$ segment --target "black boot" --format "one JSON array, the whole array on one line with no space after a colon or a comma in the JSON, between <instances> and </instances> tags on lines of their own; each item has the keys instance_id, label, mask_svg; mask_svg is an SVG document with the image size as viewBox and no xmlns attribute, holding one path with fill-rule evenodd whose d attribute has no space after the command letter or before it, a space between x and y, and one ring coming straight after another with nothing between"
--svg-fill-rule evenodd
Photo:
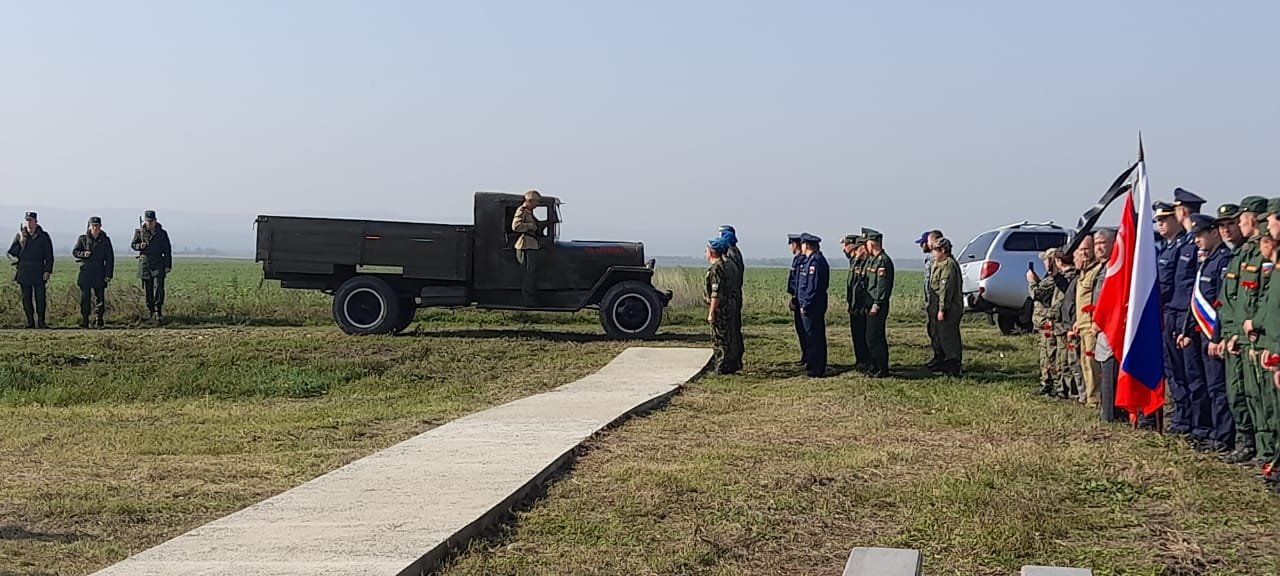
<instances>
[{"instance_id":1,"label":"black boot","mask_svg":"<svg viewBox=\"0 0 1280 576\"><path fill-rule=\"evenodd\" d=\"M1257 454L1255 446L1251 441L1243 444L1232 452L1224 456L1222 459L1225 463L1234 464L1244 464L1252 461Z\"/></svg>"},{"instance_id":2,"label":"black boot","mask_svg":"<svg viewBox=\"0 0 1280 576\"><path fill-rule=\"evenodd\" d=\"M105 324L104 321L104 312L98 312L96 316L95 326L98 328L103 328Z\"/></svg>"},{"instance_id":3,"label":"black boot","mask_svg":"<svg viewBox=\"0 0 1280 576\"><path fill-rule=\"evenodd\" d=\"M89 315L85 314L82 314L79 324L79 328L86 329L89 327Z\"/></svg>"},{"instance_id":4,"label":"black boot","mask_svg":"<svg viewBox=\"0 0 1280 576\"><path fill-rule=\"evenodd\" d=\"M30 329L34 329L36 326L33 314L28 313L25 317L26 319L25 328Z\"/></svg>"},{"instance_id":5,"label":"black boot","mask_svg":"<svg viewBox=\"0 0 1280 576\"><path fill-rule=\"evenodd\" d=\"M49 329L45 319L44 314L38 315L36 327L40 329Z\"/></svg>"},{"instance_id":6,"label":"black boot","mask_svg":"<svg viewBox=\"0 0 1280 576\"><path fill-rule=\"evenodd\" d=\"M155 321L157 325L162 325L164 321L162 312L161 308L157 307L155 313Z\"/></svg>"}]
</instances>

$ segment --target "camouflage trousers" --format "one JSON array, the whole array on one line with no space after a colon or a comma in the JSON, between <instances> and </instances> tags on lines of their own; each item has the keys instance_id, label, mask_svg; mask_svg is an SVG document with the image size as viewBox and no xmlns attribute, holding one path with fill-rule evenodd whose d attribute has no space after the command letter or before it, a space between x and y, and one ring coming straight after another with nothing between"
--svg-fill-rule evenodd
<instances>
[{"instance_id":1,"label":"camouflage trousers","mask_svg":"<svg viewBox=\"0 0 1280 576\"><path fill-rule=\"evenodd\" d=\"M1057 373L1058 379L1057 384L1059 396L1068 399L1077 399L1083 383L1083 376L1080 359L1079 341L1070 342L1065 334L1055 335L1056 348L1059 352L1057 356Z\"/></svg>"},{"instance_id":2,"label":"camouflage trousers","mask_svg":"<svg viewBox=\"0 0 1280 576\"><path fill-rule=\"evenodd\" d=\"M714 321L711 325L713 346L713 366L717 373L724 374L736 373L742 367L741 328L740 311L733 306L720 306L716 311Z\"/></svg>"},{"instance_id":3,"label":"camouflage trousers","mask_svg":"<svg viewBox=\"0 0 1280 576\"><path fill-rule=\"evenodd\" d=\"M1058 389L1060 362L1059 357L1058 340L1053 334L1041 332L1040 337L1040 385L1047 390Z\"/></svg>"}]
</instances>

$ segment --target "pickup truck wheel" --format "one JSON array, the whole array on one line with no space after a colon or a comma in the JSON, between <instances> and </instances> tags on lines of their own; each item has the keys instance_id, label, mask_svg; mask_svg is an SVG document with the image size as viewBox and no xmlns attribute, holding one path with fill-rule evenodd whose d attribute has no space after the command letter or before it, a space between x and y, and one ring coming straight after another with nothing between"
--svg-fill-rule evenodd
<instances>
[{"instance_id":1,"label":"pickup truck wheel","mask_svg":"<svg viewBox=\"0 0 1280 576\"><path fill-rule=\"evenodd\" d=\"M996 313L996 319L1000 332L1004 335L1013 335L1017 333L1018 327L1018 312L1009 312L1001 311Z\"/></svg>"},{"instance_id":2,"label":"pickup truck wheel","mask_svg":"<svg viewBox=\"0 0 1280 576\"><path fill-rule=\"evenodd\" d=\"M394 290L383 280L370 276L356 276L343 283L334 294L333 317L344 333L356 335L383 334L392 332L401 318L399 299Z\"/></svg>"},{"instance_id":3,"label":"pickup truck wheel","mask_svg":"<svg viewBox=\"0 0 1280 576\"><path fill-rule=\"evenodd\" d=\"M650 339L655 336L661 322L663 306L656 291L648 284L636 281L625 281L614 286L607 291L601 302L600 313L602 326L609 337L616 339Z\"/></svg>"}]
</instances>

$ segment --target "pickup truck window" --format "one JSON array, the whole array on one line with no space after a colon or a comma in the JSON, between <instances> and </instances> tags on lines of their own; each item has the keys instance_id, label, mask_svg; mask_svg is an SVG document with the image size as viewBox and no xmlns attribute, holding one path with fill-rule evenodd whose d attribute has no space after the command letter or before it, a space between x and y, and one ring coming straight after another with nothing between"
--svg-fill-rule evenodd
<instances>
[{"instance_id":1,"label":"pickup truck window","mask_svg":"<svg viewBox=\"0 0 1280 576\"><path fill-rule=\"evenodd\" d=\"M1013 231L1005 240L1002 248L1008 252L1041 252L1050 248L1063 246L1066 242L1067 234L1060 232Z\"/></svg>"},{"instance_id":2,"label":"pickup truck window","mask_svg":"<svg viewBox=\"0 0 1280 576\"><path fill-rule=\"evenodd\" d=\"M980 260L986 259L991 246L998 234L998 231L990 231L974 238L960 253L959 261L962 262Z\"/></svg>"}]
</instances>

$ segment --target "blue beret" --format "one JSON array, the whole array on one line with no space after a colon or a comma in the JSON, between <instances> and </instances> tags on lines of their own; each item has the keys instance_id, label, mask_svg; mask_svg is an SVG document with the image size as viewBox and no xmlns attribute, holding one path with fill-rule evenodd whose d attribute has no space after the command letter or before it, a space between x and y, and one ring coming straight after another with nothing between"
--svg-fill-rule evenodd
<instances>
[{"instance_id":1,"label":"blue beret","mask_svg":"<svg viewBox=\"0 0 1280 576\"><path fill-rule=\"evenodd\" d=\"M718 238L710 239L707 244L712 251L718 254L722 254L728 250L728 244L722 236Z\"/></svg>"},{"instance_id":2,"label":"blue beret","mask_svg":"<svg viewBox=\"0 0 1280 576\"><path fill-rule=\"evenodd\" d=\"M722 233L725 232L736 233L734 227L730 225L721 225L718 231Z\"/></svg>"}]
</instances>

